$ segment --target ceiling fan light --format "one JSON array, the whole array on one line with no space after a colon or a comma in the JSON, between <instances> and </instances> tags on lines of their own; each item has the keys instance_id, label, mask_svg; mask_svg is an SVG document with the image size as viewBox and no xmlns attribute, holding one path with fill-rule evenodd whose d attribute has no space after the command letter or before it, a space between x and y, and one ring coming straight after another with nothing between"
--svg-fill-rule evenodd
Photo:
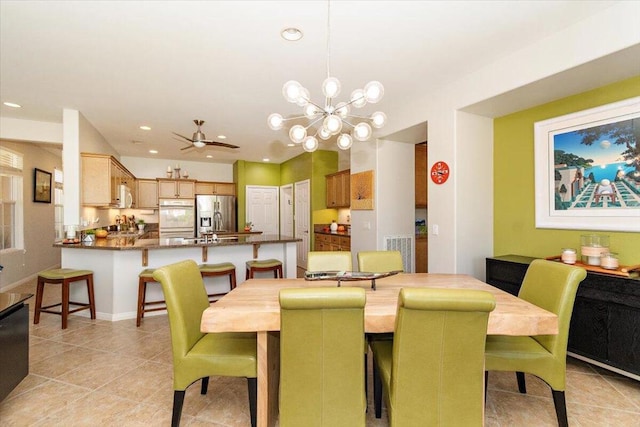
<instances>
[{"instance_id":1,"label":"ceiling fan light","mask_svg":"<svg viewBox=\"0 0 640 427\"><path fill-rule=\"evenodd\" d=\"M335 113L339 115L341 118L345 118L349 115L350 111L350 109L349 105L345 102L341 102L336 105Z\"/></svg>"},{"instance_id":2,"label":"ceiling fan light","mask_svg":"<svg viewBox=\"0 0 640 427\"><path fill-rule=\"evenodd\" d=\"M337 139L337 144L340 149L345 150L351 148L353 142L353 138L348 134L342 133Z\"/></svg>"},{"instance_id":3,"label":"ceiling fan light","mask_svg":"<svg viewBox=\"0 0 640 427\"><path fill-rule=\"evenodd\" d=\"M268 125L270 129L274 130L278 130L282 129L284 121L283 116L277 113L273 113L268 116Z\"/></svg>"},{"instance_id":4,"label":"ceiling fan light","mask_svg":"<svg viewBox=\"0 0 640 427\"><path fill-rule=\"evenodd\" d=\"M293 80L291 80L286 82L283 86L282 92L284 97L288 102L292 103L296 103L301 93L302 87L300 83Z\"/></svg>"},{"instance_id":5,"label":"ceiling fan light","mask_svg":"<svg viewBox=\"0 0 640 427\"><path fill-rule=\"evenodd\" d=\"M322 86L322 90L324 95L328 98L334 98L339 95L341 89L341 85L338 79L334 77L329 77L323 81Z\"/></svg>"},{"instance_id":6,"label":"ceiling fan light","mask_svg":"<svg viewBox=\"0 0 640 427\"><path fill-rule=\"evenodd\" d=\"M385 125L387 121L387 117L386 114L380 111L379 111L372 113L371 118L372 123L371 125L375 128L381 128Z\"/></svg>"},{"instance_id":7,"label":"ceiling fan light","mask_svg":"<svg viewBox=\"0 0 640 427\"><path fill-rule=\"evenodd\" d=\"M375 103L379 102L382 98L384 94L384 88L382 84L378 81L371 81L365 85L364 90L365 97L367 102L371 103Z\"/></svg>"},{"instance_id":8,"label":"ceiling fan light","mask_svg":"<svg viewBox=\"0 0 640 427\"><path fill-rule=\"evenodd\" d=\"M342 122L340 118L336 115L330 114L332 115L329 115L324 119L323 126L325 128L332 134L334 135L338 133L339 133L342 128Z\"/></svg>"},{"instance_id":9,"label":"ceiling fan light","mask_svg":"<svg viewBox=\"0 0 640 427\"><path fill-rule=\"evenodd\" d=\"M289 132L289 136L291 140L295 143L301 143L306 138L307 134L306 128L300 125L295 125L293 126L292 126Z\"/></svg>"},{"instance_id":10,"label":"ceiling fan light","mask_svg":"<svg viewBox=\"0 0 640 427\"><path fill-rule=\"evenodd\" d=\"M354 127L353 133L355 138L360 141L364 141L368 140L371 136L372 134L372 130L371 126L367 123L363 122L361 122Z\"/></svg>"},{"instance_id":11,"label":"ceiling fan light","mask_svg":"<svg viewBox=\"0 0 640 427\"><path fill-rule=\"evenodd\" d=\"M310 136L306 138L305 138L303 143L303 147L304 151L309 152L315 152L318 147L318 141L314 136Z\"/></svg>"},{"instance_id":12,"label":"ceiling fan light","mask_svg":"<svg viewBox=\"0 0 640 427\"><path fill-rule=\"evenodd\" d=\"M194 141L193 144L196 148L201 148L205 146L206 144L204 142L200 141Z\"/></svg>"},{"instance_id":13,"label":"ceiling fan light","mask_svg":"<svg viewBox=\"0 0 640 427\"><path fill-rule=\"evenodd\" d=\"M367 104L364 91L363 89L357 89L352 92L350 100L351 100L351 104L356 108L360 108Z\"/></svg>"}]
</instances>

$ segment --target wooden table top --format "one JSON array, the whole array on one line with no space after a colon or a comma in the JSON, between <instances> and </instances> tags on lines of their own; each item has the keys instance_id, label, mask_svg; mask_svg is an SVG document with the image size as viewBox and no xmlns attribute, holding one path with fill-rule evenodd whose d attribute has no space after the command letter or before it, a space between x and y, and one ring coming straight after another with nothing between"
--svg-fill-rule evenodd
<instances>
[{"instance_id":1,"label":"wooden table top","mask_svg":"<svg viewBox=\"0 0 640 427\"><path fill-rule=\"evenodd\" d=\"M377 290L372 291L370 281L356 282L343 282L342 286L357 286L366 289L365 324L365 331L369 333L394 332L398 292L404 287L419 287L484 290L493 294L496 300L496 309L490 313L487 333L494 335L535 335L558 334L557 316L510 294L467 275L415 273L417 274L401 274L376 280ZM306 281L302 279L252 279L243 283L205 310L202 317L201 328L202 332L245 332L280 331L280 317L278 297L280 289L308 287L334 287L338 283L333 281Z\"/></svg>"}]
</instances>

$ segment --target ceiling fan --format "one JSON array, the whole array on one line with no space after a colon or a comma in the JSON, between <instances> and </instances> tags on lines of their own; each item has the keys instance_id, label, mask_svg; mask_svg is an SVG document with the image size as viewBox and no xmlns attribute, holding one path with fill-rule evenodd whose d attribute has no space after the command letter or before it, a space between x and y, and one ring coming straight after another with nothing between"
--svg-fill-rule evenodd
<instances>
[{"instance_id":1,"label":"ceiling fan","mask_svg":"<svg viewBox=\"0 0 640 427\"><path fill-rule=\"evenodd\" d=\"M189 138L174 132L172 133L177 136L178 136L191 143L190 145L181 149L184 150L196 147L197 148L201 148L207 145L218 146L230 148L240 148L234 145L215 141L206 139L205 134L201 131L201 127L205 122L202 120L197 120L197 119L193 121L197 126L197 130L193 134L192 138Z\"/></svg>"}]
</instances>

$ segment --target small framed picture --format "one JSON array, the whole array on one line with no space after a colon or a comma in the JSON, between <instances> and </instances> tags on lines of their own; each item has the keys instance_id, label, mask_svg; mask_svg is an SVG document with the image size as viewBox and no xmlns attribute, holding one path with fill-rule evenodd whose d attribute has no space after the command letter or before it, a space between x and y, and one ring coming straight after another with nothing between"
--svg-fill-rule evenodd
<instances>
[{"instance_id":1,"label":"small framed picture","mask_svg":"<svg viewBox=\"0 0 640 427\"><path fill-rule=\"evenodd\" d=\"M43 170L34 167L34 192L33 201L40 203L51 203L51 192L52 174Z\"/></svg>"}]
</instances>

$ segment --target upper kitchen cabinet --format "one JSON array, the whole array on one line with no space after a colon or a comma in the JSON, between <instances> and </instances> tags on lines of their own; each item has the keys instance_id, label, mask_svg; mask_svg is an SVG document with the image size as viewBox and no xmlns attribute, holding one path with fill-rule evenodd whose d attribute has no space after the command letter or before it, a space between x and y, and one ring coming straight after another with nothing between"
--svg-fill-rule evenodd
<instances>
[{"instance_id":1,"label":"upper kitchen cabinet","mask_svg":"<svg viewBox=\"0 0 640 427\"><path fill-rule=\"evenodd\" d=\"M164 179L158 178L158 198L160 199L164 198L181 199L195 199L195 180L180 179L178 180Z\"/></svg>"},{"instance_id":2,"label":"upper kitchen cabinet","mask_svg":"<svg viewBox=\"0 0 640 427\"><path fill-rule=\"evenodd\" d=\"M426 208L427 206L428 195L427 188L427 147L426 143L423 143L415 145L415 207L422 208Z\"/></svg>"},{"instance_id":3,"label":"upper kitchen cabinet","mask_svg":"<svg viewBox=\"0 0 640 427\"><path fill-rule=\"evenodd\" d=\"M125 185L134 190L135 176L116 160L116 159L109 155L88 153L81 153L81 184L82 182L81 201L82 205L88 206L105 207L116 207L119 202L119 185Z\"/></svg>"},{"instance_id":4,"label":"upper kitchen cabinet","mask_svg":"<svg viewBox=\"0 0 640 427\"><path fill-rule=\"evenodd\" d=\"M215 182L197 181L195 184L195 194L202 195L227 195L236 196L236 183L219 182Z\"/></svg>"},{"instance_id":5,"label":"upper kitchen cabinet","mask_svg":"<svg viewBox=\"0 0 640 427\"><path fill-rule=\"evenodd\" d=\"M142 209L158 209L158 181L155 179L136 179L137 187L137 208Z\"/></svg>"},{"instance_id":6,"label":"upper kitchen cabinet","mask_svg":"<svg viewBox=\"0 0 640 427\"><path fill-rule=\"evenodd\" d=\"M345 170L330 175L326 175L326 208L346 208L350 207L350 170Z\"/></svg>"}]
</instances>

